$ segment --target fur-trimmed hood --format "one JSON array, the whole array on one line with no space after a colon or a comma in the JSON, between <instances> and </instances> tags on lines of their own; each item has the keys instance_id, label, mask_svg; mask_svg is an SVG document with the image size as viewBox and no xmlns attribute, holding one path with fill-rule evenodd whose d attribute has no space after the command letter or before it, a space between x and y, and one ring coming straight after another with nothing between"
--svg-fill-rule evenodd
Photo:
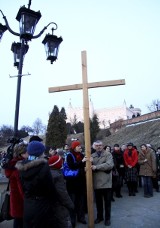
<instances>
[{"instance_id":1,"label":"fur-trimmed hood","mask_svg":"<svg viewBox=\"0 0 160 228\"><path fill-rule=\"evenodd\" d=\"M43 158L40 158L40 159L29 161L28 160L24 161L20 161L16 163L15 167L20 171L25 171L31 168L39 166L40 164L47 163L47 160Z\"/></svg>"},{"instance_id":2,"label":"fur-trimmed hood","mask_svg":"<svg viewBox=\"0 0 160 228\"><path fill-rule=\"evenodd\" d=\"M47 165L48 165L47 160L43 158L38 158L40 159L29 161L27 160L23 161L25 160L17 162L15 166L20 172L21 173L23 173L23 176L28 178L28 177L38 174L40 171L42 166Z\"/></svg>"}]
</instances>

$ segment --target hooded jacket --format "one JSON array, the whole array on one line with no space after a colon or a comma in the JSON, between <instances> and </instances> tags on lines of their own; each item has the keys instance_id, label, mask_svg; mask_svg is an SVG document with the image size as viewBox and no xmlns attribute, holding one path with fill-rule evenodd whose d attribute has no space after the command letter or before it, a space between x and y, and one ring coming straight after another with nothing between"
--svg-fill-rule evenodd
<instances>
[{"instance_id":1,"label":"hooded jacket","mask_svg":"<svg viewBox=\"0 0 160 228\"><path fill-rule=\"evenodd\" d=\"M47 228L54 227L52 223L52 209L54 204L56 200L56 194L49 167L46 159L42 158L38 158L38 159L30 161L26 160L25 162L18 162L15 167L19 170L23 188L24 194L24 227L36 228L47 227Z\"/></svg>"}]
</instances>

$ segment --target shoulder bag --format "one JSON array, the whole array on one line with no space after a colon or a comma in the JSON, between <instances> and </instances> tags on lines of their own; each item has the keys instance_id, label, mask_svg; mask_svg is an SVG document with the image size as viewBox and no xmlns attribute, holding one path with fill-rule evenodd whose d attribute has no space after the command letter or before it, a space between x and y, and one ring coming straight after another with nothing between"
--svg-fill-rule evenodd
<instances>
[{"instance_id":1,"label":"shoulder bag","mask_svg":"<svg viewBox=\"0 0 160 228\"><path fill-rule=\"evenodd\" d=\"M79 174L79 169L75 169L74 171L74 169L70 169L70 166L69 168L67 161L67 157L66 159L66 160L63 165L63 175L65 179L71 179L76 178ZM69 153L73 158L75 164L76 161L75 158L73 154L69 152L67 155L68 156Z\"/></svg>"},{"instance_id":2,"label":"shoulder bag","mask_svg":"<svg viewBox=\"0 0 160 228\"><path fill-rule=\"evenodd\" d=\"M6 192L3 203L2 204L0 215L0 221L9 220L13 219L10 214L10 201L9 186L9 181L7 187Z\"/></svg>"}]
</instances>

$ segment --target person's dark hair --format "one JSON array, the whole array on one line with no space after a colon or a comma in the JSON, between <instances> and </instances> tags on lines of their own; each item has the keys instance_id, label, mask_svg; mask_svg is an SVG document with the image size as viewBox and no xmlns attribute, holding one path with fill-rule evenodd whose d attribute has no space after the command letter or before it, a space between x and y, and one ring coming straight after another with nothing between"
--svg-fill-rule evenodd
<instances>
[{"instance_id":1,"label":"person's dark hair","mask_svg":"<svg viewBox=\"0 0 160 228\"><path fill-rule=\"evenodd\" d=\"M103 149L106 150L106 148L109 148L110 153L111 151L111 146L107 145L105 145Z\"/></svg>"},{"instance_id":2,"label":"person's dark hair","mask_svg":"<svg viewBox=\"0 0 160 228\"><path fill-rule=\"evenodd\" d=\"M140 148L143 146L147 149L148 148L146 144L142 144L141 143Z\"/></svg>"},{"instance_id":3,"label":"person's dark hair","mask_svg":"<svg viewBox=\"0 0 160 228\"><path fill-rule=\"evenodd\" d=\"M134 145L133 148L137 150L137 146Z\"/></svg>"}]
</instances>

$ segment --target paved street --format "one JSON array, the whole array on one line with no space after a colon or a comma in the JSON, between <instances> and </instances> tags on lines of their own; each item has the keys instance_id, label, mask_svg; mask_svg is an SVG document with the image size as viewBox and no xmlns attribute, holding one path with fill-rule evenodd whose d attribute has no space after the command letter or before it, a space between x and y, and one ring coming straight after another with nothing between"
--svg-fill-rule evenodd
<instances>
[{"instance_id":1,"label":"paved street","mask_svg":"<svg viewBox=\"0 0 160 228\"><path fill-rule=\"evenodd\" d=\"M123 194L123 198L115 198L115 202L112 203L112 205L111 228L160 228L160 193L154 192L154 196L151 198L144 198L143 195L143 189L141 188L138 189L139 191L135 197L133 196L128 196L128 194L126 186L124 185L122 193ZM5 222L1 223L0 224L0 228L12 228L12 221L7 222L6 220ZM100 228L105 227L103 223L103 222L99 223L101 224L95 225L95 228ZM83 225L78 223L76 227L77 228L84 228L88 227L87 225ZM95 218L96 216L96 209L95 211Z\"/></svg>"}]
</instances>

